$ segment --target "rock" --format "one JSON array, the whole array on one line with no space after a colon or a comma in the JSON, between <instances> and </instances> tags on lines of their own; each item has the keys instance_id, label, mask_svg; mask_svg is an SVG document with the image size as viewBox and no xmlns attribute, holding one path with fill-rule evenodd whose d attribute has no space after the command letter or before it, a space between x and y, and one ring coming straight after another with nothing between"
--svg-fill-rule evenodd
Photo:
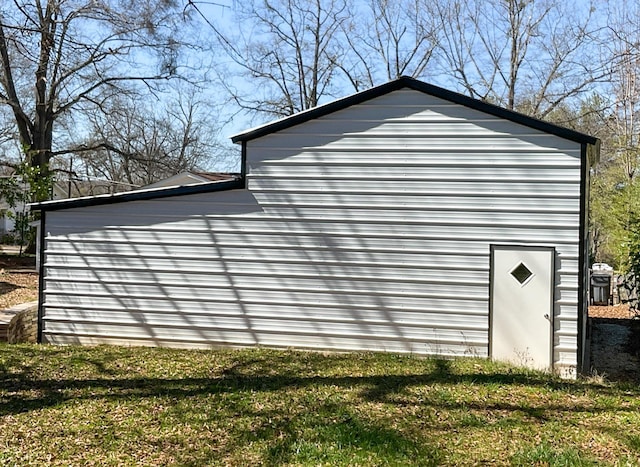
<instances>
[{"instance_id":1,"label":"rock","mask_svg":"<svg viewBox=\"0 0 640 467\"><path fill-rule=\"evenodd\" d=\"M617 283L618 295L622 304L628 304L632 312L637 315L640 310L640 303L638 281L634 274L631 272L618 278Z\"/></svg>"},{"instance_id":2,"label":"rock","mask_svg":"<svg viewBox=\"0 0 640 467\"><path fill-rule=\"evenodd\" d=\"M10 321L7 331L7 339L8 343L22 343L26 342L37 343L38 318L38 305L35 304L17 313Z\"/></svg>"}]
</instances>

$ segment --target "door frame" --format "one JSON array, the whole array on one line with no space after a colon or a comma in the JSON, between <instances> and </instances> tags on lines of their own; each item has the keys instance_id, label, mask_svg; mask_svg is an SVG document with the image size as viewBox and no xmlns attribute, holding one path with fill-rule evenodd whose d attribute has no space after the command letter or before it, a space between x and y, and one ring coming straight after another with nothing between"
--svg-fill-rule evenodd
<instances>
[{"instance_id":1,"label":"door frame","mask_svg":"<svg viewBox=\"0 0 640 467\"><path fill-rule=\"evenodd\" d=\"M552 271L551 312L549 315L550 327L549 370L554 372L554 349L555 327L555 306L557 290L556 283L557 252L555 246L511 244L490 244L489 285L489 317L488 340L488 357L493 360L493 347L494 297L493 289L494 285L494 275L495 271L494 260L495 249L515 249L537 251L547 251L552 253Z\"/></svg>"}]
</instances>

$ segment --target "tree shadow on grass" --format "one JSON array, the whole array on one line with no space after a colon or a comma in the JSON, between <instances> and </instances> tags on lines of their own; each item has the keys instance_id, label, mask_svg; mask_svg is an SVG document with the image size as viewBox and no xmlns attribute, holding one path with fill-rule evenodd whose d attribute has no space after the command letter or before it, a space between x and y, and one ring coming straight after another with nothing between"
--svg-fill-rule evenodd
<instances>
[{"instance_id":1,"label":"tree shadow on grass","mask_svg":"<svg viewBox=\"0 0 640 467\"><path fill-rule=\"evenodd\" d=\"M442 453L438 448L425 441L418 443L379 421L364 418L343 404L328 402L314 407L313 419L302 414L285 417L274 423L268 423L254 433L257 438L265 440L273 439L277 440L267 451L265 458L267 465L286 465L297 463L312 465L334 465L342 463L348 459L357 464L386 464L385 460L392 460L399 465L441 465Z\"/></svg>"},{"instance_id":2,"label":"tree shadow on grass","mask_svg":"<svg viewBox=\"0 0 640 467\"><path fill-rule=\"evenodd\" d=\"M44 378L37 375L41 370L17 365L17 361L6 361L0 372L0 417L61 406L68 402L96 401L105 410L114 405L128 404L139 407L159 404L165 408L158 423L193 426L196 431L198 422L220 427L227 435L227 442L218 444L215 437L191 453L188 464L201 465L241 456L246 446L260 446L261 459L267 466L297 463L343 465L349 461L360 464L437 465L446 461L446 453L429 439L430 430L461 432L470 428L481 429L493 413L500 413L500 426L521 425L525 419L538 424L571 413L627 412L628 408L596 405L588 398L553 398L544 407L529 406L524 397L504 400L474 398L463 400L455 397L455 385L482 386L524 386L583 395L587 390L596 395L620 394L615 388L563 381L542 374L505 368L491 373L460 372L450 360L433 360L420 371L409 374L381 374L358 376L329 376L318 374L323 366L342 365L340 357L333 361L276 356L268 367L269 355L243 358L231 361L213 377L135 377L128 371L114 370L108 362L118 356L106 353L101 360L91 354L66 356L65 364L85 365L93 376L85 378ZM393 416L407 416L417 410L423 418L409 422L410 433L397 428ZM627 391L629 396L640 396L640 387ZM445 421L439 418L442 413L447 414ZM292 368L289 364L292 359L297 363ZM418 398L413 388L420 388ZM370 411L363 406L379 408ZM28 356L31 348L24 348Z\"/></svg>"},{"instance_id":3,"label":"tree shadow on grass","mask_svg":"<svg viewBox=\"0 0 640 467\"><path fill-rule=\"evenodd\" d=\"M395 375L347 376L297 376L278 374L265 375L255 374L240 374L234 371L226 372L219 377L205 378L171 378L119 377L109 370L105 378L58 379L43 379L36 377L29 367L20 373L8 372L5 366L0 367L0 416L41 409L62 403L67 400L100 399L112 400L164 396L179 398L247 391L252 392L273 392L288 389L296 389L316 387L334 387L346 389L358 389L361 399L368 401L403 404L402 399L392 398L410 387L429 386L436 384L453 385L461 384L513 386L523 385L582 393L587 389L603 394L611 393L616 390L606 386L595 386L584 383L557 380L541 374L512 372L454 374L450 370L449 361L436 361L433 371L422 373ZM600 410L591 406L572 405L559 404L545 407L549 412L554 410L578 412L583 411L593 412ZM477 407L487 410L529 410L525 407L504 402L500 404L488 404ZM454 401L439 400L438 404L453 408L469 407L469 403L459 404ZM627 394L640 396L640 387L629 387ZM531 416L536 416L535 411L531 411Z\"/></svg>"}]
</instances>

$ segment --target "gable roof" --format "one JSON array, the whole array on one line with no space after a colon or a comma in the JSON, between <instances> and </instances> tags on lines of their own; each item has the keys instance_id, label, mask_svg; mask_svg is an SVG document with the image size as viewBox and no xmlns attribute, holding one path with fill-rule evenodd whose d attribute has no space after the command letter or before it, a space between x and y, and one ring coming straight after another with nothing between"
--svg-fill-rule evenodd
<instances>
[{"instance_id":1,"label":"gable roof","mask_svg":"<svg viewBox=\"0 0 640 467\"><path fill-rule=\"evenodd\" d=\"M249 141L326 115L341 110L404 88L408 88L498 117L576 142L597 145L599 140L594 137L513 111L455 92L408 77L403 76L397 79L369 89L331 102L251 129L235 135L231 136L232 142L237 143Z\"/></svg>"},{"instance_id":2,"label":"gable roof","mask_svg":"<svg viewBox=\"0 0 640 467\"><path fill-rule=\"evenodd\" d=\"M591 166L591 159L596 160L600 142L597 138L534 118L430 84L409 77L403 76L397 79L375 87L293 115L248 130L230 137L234 143L243 143L291 127L404 88L408 88L467 107L547 133L582 144L593 145L591 156L587 150ZM196 173L198 177L215 180L208 182L191 185L154 188L146 188L128 192L71 199L47 201L28 205L32 210L49 211L79 207L109 204L130 201L144 200L245 188L243 174L228 174L234 177L230 180L224 180L228 175L219 177L215 174Z\"/></svg>"}]
</instances>

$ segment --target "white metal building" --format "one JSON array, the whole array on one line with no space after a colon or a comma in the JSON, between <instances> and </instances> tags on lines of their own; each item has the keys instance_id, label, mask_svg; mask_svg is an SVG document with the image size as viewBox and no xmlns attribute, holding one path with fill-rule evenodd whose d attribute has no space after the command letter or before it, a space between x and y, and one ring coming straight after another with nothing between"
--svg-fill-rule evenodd
<instances>
[{"instance_id":1,"label":"white metal building","mask_svg":"<svg viewBox=\"0 0 640 467\"><path fill-rule=\"evenodd\" d=\"M40 340L52 343L159 345L197 347L254 345L319 349L387 351L446 356L461 355L489 356L572 375L585 363L588 169L598 159L598 139L521 115L406 77L232 137L242 145L242 174L237 180L35 204L42 213L42 281L40 307Z\"/></svg>"}]
</instances>

